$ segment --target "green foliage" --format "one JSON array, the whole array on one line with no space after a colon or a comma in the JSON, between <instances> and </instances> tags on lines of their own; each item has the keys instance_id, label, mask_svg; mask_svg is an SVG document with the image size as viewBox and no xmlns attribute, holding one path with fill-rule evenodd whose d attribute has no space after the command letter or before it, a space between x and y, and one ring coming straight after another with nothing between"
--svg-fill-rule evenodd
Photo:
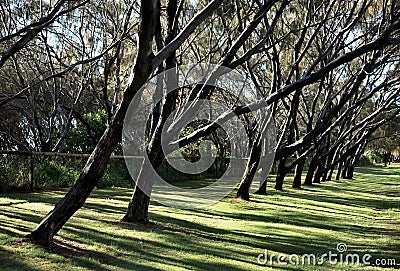
<instances>
[{"instance_id":1,"label":"green foliage","mask_svg":"<svg viewBox=\"0 0 400 271\"><path fill-rule=\"evenodd\" d=\"M84 118L90 128L91 126L91 132L94 138L94 142L87 128L82 122L78 121L75 126L75 127L70 130L66 139L66 150L70 152L77 153L89 153L94 149L95 145L102 135L107 126L107 115L105 110L99 110L96 112L84 114Z\"/></svg>"},{"instance_id":2,"label":"green foliage","mask_svg":"<svg viewBox=\"0 0 400 271\"><path fill-rule=\"evenodd\" d=\"M383 162L389 158L393 155L397 157L400 155L400 136L399 138L400 131L399 118L395 119L386 125L382 126L376 131L374 133L368 145L369 152L375 155L374 159L378 162Z\"/></svg>"},{"instance_id":3,"label":"green foliage","mask_svg":"<svg viewBox=\"0 0 400 271\"><path fill-rule=\"evenodd\" d=\"M73 185L78 177L83 166L84 160L80 159L72 160L55 159L55 160L46 159L35 165L34 175L34 179L38 187L69 187ZM103 176L100 180L97 186L98 188L119 187L127 187L130 183L131 178L123 160L118 159L116 160L110 160Z\"/></svg>"},{"instance_id":4,"label":"green foliage","mask_svg":"<svg viewBox=\"0 0 400 271\"><path fill-rule=\"evenodd\" d=\"M35 167L34 175L34 179L36 183L39 187L69 187L73 185L78 176L79 172L77 169L67 166L59 162L52 160L45 159Z\"/></svg>"},{"instance_id":5,"label":"green foliage","mask_svg":"<svg viewBox=\"0 0 400 271\"><path fill-rule=\"evenodd\" d=\"M200 152L200 143L204 141L203 137L195 142L189 144L184 147L180 148L180 151L182 155L187 161L194 162L199 161L201 157ZM189 135L195 131L195 127L191 126L187 126L181 133L181 137L184 137Z\"/></svg>"},{"instance_id":6,"label":"green foliage","mask_svg":"<svg viewBox=\"0 0 400 271\"><path fill-rule=\"evenodd\" d=\"M199 139L197 141L180 148L179 150L182 156L188 161L193 162L198 162L201 158L201 153L211 154L212 153L217 154L217 156L222 158L226 158L230 157L230 151L227 147L228 144L225 142L217 142L217 140L226 140L226 136L225 132L221 129L217 129L213 135L206 136ZM193 133L200 128L201 122L193 122L182 130L180 137L184 137L189 135ZM214 134L219 132L221 133L219 136L213 137Z\"/></svg>"},{"instance_id":7,"label":"green foliage","mask_svg":"<svg viewBox=\"0 0 400 271\"><path fill-rule=\"evenodd\" d=\"M4 159L0 159L0 192L7 192L13 189L20 188L24 188L28 186L29 186L27 173L22 169L25 167L15 167L15 165L11 162Z\"/></svg>"},{"instance_id":8,"label":"green foliage","mask_svg":"<svg viewBox=\"0 0 400 271\"><path fill-rule=\"evenodd\" d=\"M382 159L380 154L374 151L370 152L366 152L364 155L368 157L369 157L369 158L372 162L373 163L382 163Z\"/></svg>"},{"instance_id":9,"label":"green foliage","mask_svg":"<svg viewBox=\"0 0 400 271\"><path fill-rule=\"evenodd\" d=\"M129 173L123 160L111 160L107 166L105 173L101 179L100 180L97 186L99 188L107 188L115 186L116 187L126 187L131 184L131 178Z\"/></svg>"},{"instance_id":10,"label":"green foliage","mask_svg":"<svg viewBox=\"0 0 400 271\"><path fill-rule=\"evenodd\" d=\"M3 161L0 161L0 173L1 171L0 178L0 191L5 191L7 190L7 186L10 184L10 180L17 174L16 170L10 166L7 162Z\"/></svg>"},{"instance_id":11,"label":"green foliage","mask_svg":"<svg viewBox=\"0 0 400 271\"><path fill-rule=\"evenodd\" d=\"M357 166L369 166L373 165L373 161L375 160L371 159L370 155L368 155L364 154L364 156L363 154L357 163Z\"/></svg>"},{"instance_id":12,"label":"green foliage","mask_svg":"<svg viewBox=\"0 0 400 271\"><path fill-rule=\"evenodd\" d=\"M178 186L182 185L186 186L188 181L194 181L192 180L199 181L196 183L204 183L208 186L210 178L214 181L224 175L228 167L230 162L230 158L220 157L215 157L215 161L208 169L203 172L199 174L190 174L182 172L176 169L172 166L165 160L161 164L158 172L163 179L168 182ZM185 181L182 183L178 182ZM202 185L199 186L202 187Z\"/></svg>"}]
</instances>

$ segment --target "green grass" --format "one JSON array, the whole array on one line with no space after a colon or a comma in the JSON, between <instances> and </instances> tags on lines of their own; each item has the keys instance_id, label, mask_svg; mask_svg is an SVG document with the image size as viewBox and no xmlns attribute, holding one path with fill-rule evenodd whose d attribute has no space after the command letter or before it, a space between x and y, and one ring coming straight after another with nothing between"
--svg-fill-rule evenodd
<instances>
[{"instance_id":1,"label":"green grass","mask_svg":"<svg viewBox=\"0 0 400 271\"><path fill-rule=\"evenodd\" d=\"M336 252L336 246L340 241L347 244L349 253L372 254L374 258L396 259L400 264L400 165L393 165L388 168L378 167L358 169L354 180L334 181L298 190L288 189L284 192L275 192L269 187L268 196L252 195L252 202L242 202L229 198L207 209L193 210L180 210L162 206L153 203L150 208L150 219L155 223L149 226L120 223L119 219L123 216L131 193L130 189L117 188L102 190L95 190L85 205L66 225L56 238L62 245L74 248L75 252L50 253L27 243L21 243L17 240L30 232L66 191L61 191L26 194L8 194L0 196L0 270L273 270L389 270L381 268L339 264L333 265L326 263L322 266L280 265L275 260L272 265L261 266L257 264L257 256L267 250L269 255L280 253L287 255L315 254L319 256L329 251Z\"/></svg>"}]
</instances>

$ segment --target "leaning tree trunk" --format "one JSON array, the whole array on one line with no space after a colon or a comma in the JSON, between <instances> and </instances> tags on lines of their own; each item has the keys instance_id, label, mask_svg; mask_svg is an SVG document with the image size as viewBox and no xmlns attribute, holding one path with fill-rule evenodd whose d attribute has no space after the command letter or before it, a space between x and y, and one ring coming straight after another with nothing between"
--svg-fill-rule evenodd
<instances>
[{"instance_id":1,"label":"leaning tree trunk","mask_svg":"<svg viewBox=\"0 0 400 271\"><path fill-rule=\"evenodd\" d=\"M354 175L355 168L359 161L368 143L368 139L370 134L372 134L372 131L371 133L367 133L365 136L365 139L359 145L355 152L354 157L351 161L352 161L349 167L348 172L347 174L350 179L353 179Z\"/></svg>"},{"instance_id":2,"label":"leaning tree trunk","mask_svg":"<svg viewBox=\"0 0 400 271\"><path fill-rule=\"evenodd\" d=\"M354 175L355 165L353 164L351 164L348 169L347 174L347 179L353 179Z\"/></svg>"},{"instance_id":3,"label":"leaning tree trunk","mask_svg":"<svg viewBox=\"0 0 400 271\"><path fill-rule=\"evenodd\" d=\"M140 171L136 181L137 183L134 190L132 197L128 205L127 211L125 215L122 219L122 221L126 222L145 223L149 223L148 210L150 199L151 192L154 182L152 175L147 173L147 169L151 167L157 169L158 171L165 157L162 151L161 146L161 136L158 142L152 150L148 154L148 159L145 159L143 163Z\"/></svg>"},{"instance_id":4,"label":"leaning tree trunk","mask_svg":"<svg viewBox=\"0 0 400 271\"><path fill-rule=\"evenodd\" d=\"M92 191L102 176L110 156L120 140L122 135L122 127L125 115L130 103L134 96L151 75L153 54L151 52L155 26L155 19L156 1L141 0L141 17L142 19L140 27L138 52L132 76L125 90L120 106L117 110L110 124L99 141L87 162L77 181L64 198L57 203L54 208L42 221L32 233L26 237L33 242L46 246L53 246L53 237L63 226L75 212L81 208Z\"/></svg>"},{"instance_id":5,"label":"leaning tree trunk","mask_svg":"<svg viewBox=\"0 0 400 271\"><path fill-rule=\"evenodd\" d=\"M296 165L292 187L296 189L301 189L301 185L302 175L304 169L305 163L305 159L304 159L301 161Z\"/></svg>"},{"instance_id":6,"label":"leaning tree trunk","mask_svg":"<svg viewBox=\"0 0 400 271\"><path fill-rule=\"evenodd\" d=\"M326 177L326 182L328 182L332 181L332 178L334 169L333 168L329 170Z\"/></svg>"},{"instance_id":7,"label":"leaning tree trunk","mask_svg":"<svg viewBox=\"0 0 400 271\"><path fill-rule=\"evenodd\" d=\"M334 171L334 167L331 167L334 160L335 160L336 155L336 151L337 150L333 151L328 156L326 164L326 168L327 168L324 173L325 177L325 181L327 181L327 182L332 180L333 173Z\"/></svg>"},{"instance_id":8,"label":"leaning tree trunk","mask_svg":"<svg viewBox=\"0 0 400 271\"><path fill-rule=\"evenodd\" d=\"M343 165L342 174L342 178L344 179L348 179L348 172L350 164L349 158L347 158L344 163Z\"/></svg>"},{"instance_id":9,"label":"leaning tree trunk","mask_svg":"<svg viewBox=\"0 0 400 271\"><path fill-rule=\"evenodd\" d=\"M324 154L322 160L323 163L320 163L319 167L317 171L317 176L320 176L320 180L321 182L325 182L327 178L327 167L329 166L330 162L329 160L332 155L331 155L328 153L330 148L331 140L331 133L330 131L326 137L324 149Z\"/></svg>"},{"instance_id":10,"label":"leaning tree trunk","mask_svg":"<svg viewBox=\"0 0 400 271\"><path fill-rule=\"evenodd\" d=\"M54 208L42 221L32 233L26 237L36 243L46 246L51 246L52 244L54 235L59 231L75 212L81 208L103 174L107 163L112 152L120 140L121 136L121 127L117 124L123 121L124 116L123 112L118 111L112 122L103 135L92 154L88 160L77 181L64 198L57 203Z\"/></svg>"},{"instance_id":11,"label":"leaning tree trunk","mask_svg":"<svg viewBox=\"0 0 400 271\"><path fill-rule=\"evenodd\" d=\"M336 181L340 180L340 177L342 173L343 166L343 162L340 162L337 167L337 172L335 178L335 180L338 180Z\"/></svg>"},{"instance_id":12,"label":"leaning tree trunk","mask_svg":"<svg viewBox=\"0 0 400 271\"><path fill-rule=\"evenodd\" d=\"M267 195L267 180L265 179L261 185L255 193L255 194L262 195Z\"/></svg>"},{"instance_id":13,"label":"leaning tree trunk","mask_svg":"<svg viewBox=\"0 0 400 271\"><path fill-rule=\"evenodd\" d=\"M256 140L258 141L253 144L251 151L249 160L246 166L246 169L239 186L239 188L237 192L236 197L237 198L248 201L250 199L249 197L249 193L252 182L257 171L260 160L261 150L261 144L260 140Z\"/></svg>"},{"instance_id":14,"label":"leaning tree trunk","mask_svg":"<svg viewBox=\"0 0 400 271\"><path fill-rule=\"evenodd\" d=\"M321 183L321 181L324 181L324 175L326 163L326 158L322 158L318 160L318 165L314 178L313 183Z\"/></svg>"},{"instance_id":15,"label":"leaning tree trunk","mask_svg":"<svg viewBox=\"0 0 400 271\"><path fill-rule=\"evenodd\" d=\"M319 164L315 173L313 183L317 183L320 184L321 182L322 176L323 178L324 165L323 161L320 160Z\"/></svg>"},{"instance_id":16,"label":"leaning tree trunk","mask_svg":"<svg viewBox=\"0 0 400 271\"><path fill-rule=\"evenodd\" d=\"M353 179L354 172L355 166L355 160L357 148L356 146L352 146L350 149L350 152L348 153L348 157L346 162L344 171L343 176L344 179Z\"/></svg>"},{"instance_id":17,"label":"leaning tree trunk","mask_svg":"<svg viewBox=\"0 0 400 271\"><path fill-rule=\"evenodd\" d=\"M316 158L317 154L315 154L312 159L309 166L306 177L304 183L304 185L312 185L312 184L314 173L318 165L317 162L318 159Z\"/></svg>"},{"instance_id":18,"label":"leaning tree trunk","mask_svg":"<svg viewBox=\"0 0 400 271\"><path fill-rule=\"evenodd\" d=\"M286 165L286 158L283 158L279 161L277 175L275 181L275 190L282 191L283 191L283 187L284 179L288 172Z\"/></svg>"}]
</instances>

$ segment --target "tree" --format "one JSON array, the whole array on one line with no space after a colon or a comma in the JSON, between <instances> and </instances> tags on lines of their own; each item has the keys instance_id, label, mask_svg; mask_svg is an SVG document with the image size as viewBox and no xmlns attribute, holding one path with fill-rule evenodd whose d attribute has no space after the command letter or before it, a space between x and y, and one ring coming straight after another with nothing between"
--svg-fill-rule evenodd
<instances>
[{"instance_id":1,"label":"tree","mask_svg":"<svg viewBox=\"0 0 400 271\"><path fill-rule=\"evenodd\" d=\"M373 133L372 133L371 137L366 140L364 148L366 148L370 154L371 153L378 155L383 161L385 167L392 161L399 156L399 133L398 116L395 116L393 120L384 124L380 127Z\"/></svg>"},{"instance_id":2,"label":"tree","mask_svg":"<svg viewBox=\"0 0 400 271\"><path fill-rule=\"evenodd\" d=\"M57 203L55 207L38 226L32 233L26 237L36 243L47 246L52 244L53 237L76 211L83 206L85 201L101 177L104 172L106 164L112 152L121 138L122 126L126 111L133 97L150 76L155 68L175 50L194 30L198 25L218 7L221 1L214 0L189 22L185 29L180 32L177 38L172 41L154 56L152 50L152 43L155 33L156 23L157 1L147 1L143 0L141 3L141 20L139 30L139 46L134 68L118 108L115 112L109 125L96 146L80 175L76 183L62 200Z\"/></svg>"}]
</instances>

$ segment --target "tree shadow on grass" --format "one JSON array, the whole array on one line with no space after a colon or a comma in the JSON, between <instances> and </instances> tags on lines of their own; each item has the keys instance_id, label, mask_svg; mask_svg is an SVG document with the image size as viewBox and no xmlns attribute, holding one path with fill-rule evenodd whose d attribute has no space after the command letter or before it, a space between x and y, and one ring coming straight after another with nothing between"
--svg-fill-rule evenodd
<instances>
[{"instance_id":1,"label":"tree shadow on grass","mask_svg":"<svg viewBox=\"0 0 400 271\"><path fill-rule=\"evenodd\" d=\"M315 254L320 255L330 250L334 251L339 238L350 233L360 239L364 235L392 235L383 232L379 225L363 224L352 225L350 220L346 222L345 217L351 215L351 207L363 207L375 209L393 207L397 200L388 199L382 200L365 196L365 200L357 198L348 198L344 195L335 197L332 193L335 189L330 186L316 186L298 193L288 192L283 195L301 200L302 204L309 206L310 210L319 208L318 212L303 213L286 211L284 202L261 200L260 196L255 197L257 212L246 212L246 208L253 208L253 206L238 207L240 212L225 212L216 210L202 209L194 211L181 211L185 216L177 218L177 210L167 208L150 213L150 219L156 223L150 225L123 223L104 215L111 214L119 215L125 213L126 207L113 206L112 202L104 202L89 201L84 207L60 232L61 244L72 250L76 247L82 249L81 253L62 255L75 266L97 270L111 270L116 268L131 270L163 270L162 266L175 266L192 270L247 270L234 264L236 260L257 267L257 256L265 250L289 254ZM44 214L18 207L18 203L7 206L0 206L0 214L8 219L0 222L0 233L15 237L20 236L20 232L29 232L29 226L17 224L17 221L25 221L30 225L36 225L42 218ZM131 193L129 189L115 189L109 190L97 190L91 195L98 200L113 198L127 202ZM65 193L62 191L49 195L16 195L14 198L49 204L53 204ZM225 229L217 224L205 224L201 217L210 219L214 217L216 222L225 220L238 221L240 226ZM399 254L400 249L396 244L389 248L374 244L374 250L391 251L382 256L393 257ZM210 255L221 260L195 257L175 256L183 253L185 255ZM368 250L371 244L359 244L350 248L362 251ZM267 210L279 209L285 212L279 213L261 212L263 208ZM94 220L85 210L93 211L100 215ZM281 269L296 270L296 267L278 267ZM331 231L336 233L325 236L323 231ZM24 263L21 258L21 269L29 269L24 267ZM14 254L15 264L19 264L18 259ZM142 237L154 234L148 239ZM252 228L245 228L248 223ZM335 215L341 216L337 221ZM364 219L369 219L366 213ZM198 218L202 223L196 222ZM319 233L316 229L323 230ZM82 246L81 242L87 243Z\"/></svg>"},{"instance_id":2,"label":"tree shadow on grass","mask_svg":"<svg viewBox=\"0 0 400 271\"><path fill-rule=\"evenodd\" d=\"M229 230L220 229L181 219L173 218L167 215L151 214L151 219L158 222L150 226L106 221L98 221L98 223L106 223L110 226L97 230L76 221L68 222L60 233L62 237L56 239L61 249L53 249L52 253L57 253L72 261L74 265L97 270L110 270L114 267L131 270L163 270L155 268L154 264L170 266L177 266L193 270L246 270L231 263L216 263L174 256L177 251L185 250L190 254L212 255L219 258L245 262L256 265L256 257L266 249L287 252L300 251L309 252L310 247L305 244L294 245L296 240L287 240L283 237L271 236L262 238L245 232L237 231L233 233ZM11 220L16 221L23 218L33 223L40 221L42 215L33 213L23 213L23 210L12 213L1 213ZM21 227L12 223L7 223L0 227L0 231L12 236L19 236L13 231L28 231L27 227ZM138 233L138 237L115 235L110 235L108 231L112 227L122 229L132 230ZM122 254L129 253L118 258L118 254L103 252L90 247L94 244L98 247L113 245L108 249L122 250ZM160 237L158 241L141 240L140 232L156 232ZM221 243L231 243L231 247L221 250ZM86 244L83 248L80 243L83 239L90 240L91 244ZM322 240L318 246L323 246ZM7 233L4 228L9 229ZM14 262L13 266L19 264Z\"/></svg>"},{"instance_id":3,"label":"tree shadow on grass","mask_svg":"<svg viewBox=\"0 0 400 271\"><path fill-rule=\"evenodd\" d=\"M357 167L356 169L356 173L360 173L365 174L377 176L389 176L398 175L399 173L399 168L397 167L392 168L388 167L385 167L381 165L372 165L374 166L362 167Z\"/></svg>"},{"instance_id":4,"label":"tree shadow on grass","mask_svg":"<svg viewBox=\"0 0 400 271\"><path fill-rule=\"evenodd\" d=\"M153 266L155 263L168 266L176 266L186 268L193 270L220 270L221 268L225 270L245 270L229 264L216 266L214 263L208 263L180 257L176 257L175 253L183 249L195 254L207 254L219 257L229 258L232 260L238 260L233 256L229 257L229 250L224 252L219 249L215 249L204 246L198 239L207 238L203 236L199 237L180 228L167 226L158 222L149 226L133 223L120 223L107 221L108 223L116 227L133 231L139 233L137 237L127 236L111 236L107 234L98 232L92 229L88 230L87 228L78 226L69 227L65 230L75 234L79 233L83 234L90 240L97 244L102 244L107 245L111 244L118 249L123 249L123 251L133 251L137 254L136 261L127 261L114 256L96 251L89 251L87 256L95 258L105 265L115 265L121 268L127 268L135 270L158 270ZM149 240L145 241L141 239L140 232L150 232L148 231L157 232L161 237L157 240ZM189 243L184 243L183 240L189 237L191 237ZM173 220L173 224L180 220ZM218 241L214 238L214 242ZM183 244L184 247L179 247Z\"/></svg>"},{"instance_id":5,"label":"tree shadow on grass","mask_svg":"<svg viewBox=\"0 0 400 271\"><path fill-rule=\"evenodd\" d=\"M0 198L7 198L15 200L10 202L0 204L0 206L10 206L23 203L22 201L26 202L48 204L53 206L56 203L66 195L68 191L66 189L57 190L47 191L40 193L35 192L33 193L14 193L0 194ZM107 189L95 189L91 194L90 198L103 199L109 199L122 200L128 202L131 195L132 195L133 189L127 188L111 188ZM46 195L45 197L42 195Z\"/></svg>"},{"instance_id":6,"label":"tree shadow on grass","mask_svg":"<svg viewBox=\"0 0 400 271\"><path fill-rule=\"evenodd\" d=\"M329 194L323 194L319 192L335 192L340 191L336 188L332 187L325 186L327 187L319 186L321 187L320 191L313 193L302 194L300 193L295 193L291 195L295 198L309 200L317 202L326 203L331 203L339 205L357 207L364 207L376 209L382 209L399 208L400 200L393 196L392 192L387 191L382 193L382 196L390 197L386 199L369 196L366 192L365 195L356 194L352 195L350 192L344 196Z\"/></svg>"},{"instance_id":7,"label":"tree shadow on grass","mask_svg":"<svg viewBox=\"0 0 400 271\"><path fill-rule=\"evenodd\" d=\"M151 226L130 224L106 221L99 221L99 223L108 223L109 227L104 227L105 231L96 230L88 226L84 226L72 219L60 232L61 237L57 237L55 241L56 246L52 247L50 252L58 254L73 262L74 265L97 270L110 270L116 267L129 270L163 270L153 267L154 263L163 264L170 266L176 265L189 268L193 266L201 270L207 269L215 270L219 269L244 270L231 265L215 267L212 263L204 263L187 259L178 258L174 256L174 252L168 253L177 249L173 244L176 243L182 243L181 236L189 236L190 232L178 232L169 225L167 228L159 222ZM19 225L15 222L23 219L27 222L34 224L38 223L42 219L42 214L38 213L24 212L27 210L22 210L14 209L14 212L0 212L1 215L7 217L7 221L15 221L0 224L0 232L13 237L13 239L22 237L19 232L29 233L29 227ZM81 245L82 240L90 240L92 244L109 246L110 244L117 249L122 249L125 251L132 251L132 260L127 260L126 255L119 257L106 252L102 252L95 249L89 249L89 244ZM136 239L130 236L111 236L108 231L110 227L131 229L139 233ZM155 231L163 235L163 239L158 242L152 242L148 241L144 242L140 239L140 232L148 232ZM208 253L218 254L218 249L213 249L205 252L204 244L193 244L193 246L186 248L195 253ZM34 269L28 267L24 268L23 258L19 258L15 256L15 262L9 265L14 267L19 266L23 270ZM192 228L193 224L189 227Z\"/></svg>"},{"instance_id":8,"label":"tree shadow on grass","mask_svg":"<svg viewBox=\"0 0 400 271\"><path fill-rule=\"evenodd\" d=\"M18 253L16 253L12 251L3 249L0 246L0 270L6 271L7 270L24 270L39 271L40 269L35 268L25 262L24 256Z\"/></svg>"}]
</instances>

